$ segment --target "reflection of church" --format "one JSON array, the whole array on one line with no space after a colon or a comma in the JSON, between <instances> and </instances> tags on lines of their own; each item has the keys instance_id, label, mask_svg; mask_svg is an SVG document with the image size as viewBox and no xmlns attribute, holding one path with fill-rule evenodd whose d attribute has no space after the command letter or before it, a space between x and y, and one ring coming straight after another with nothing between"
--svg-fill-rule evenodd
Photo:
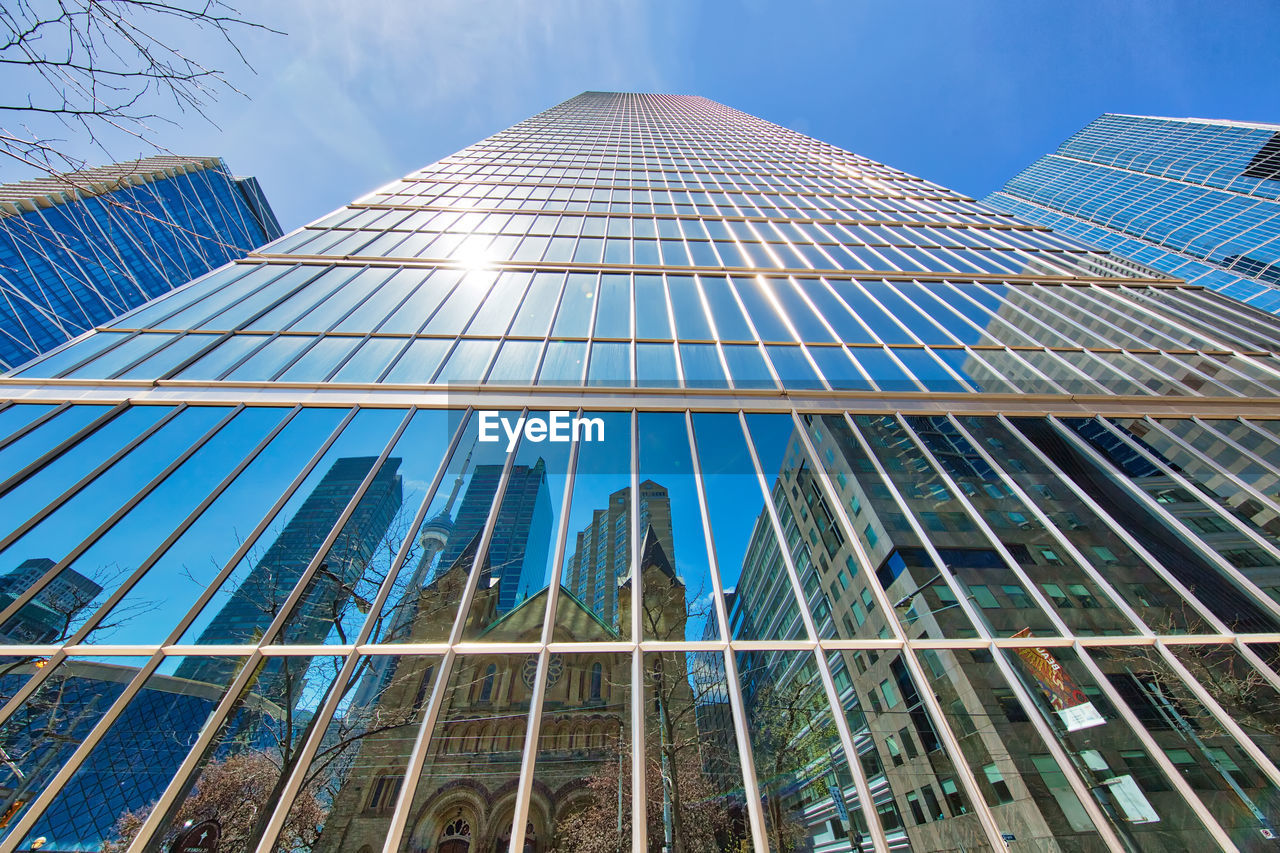
<instances>
[{"instance_id":1,"label":"reflection of church","mask_svg":"<svg viewBox=\"0 0 1280 853\"><path fill-rule=\"evenodd\" d=\"M537 655L460 654L453 662L449 683L415 792L402 849L416 853L459 853L508 850L537 662ZM608 762L617 762L625 741L630 699L630 655L588 653L550 656L524 845L524 851L553 850L558 820L593 801L589 780ZM412 747L412 739L399 732L376 732L361 738L353 764L359 774L338 792L315 851L380 851ZM501 612L501 578L494 579L485 559L464 630L479 641L500 636L504 642L540 643L549 590L536 592L505 613ZM370 670L387 686L379 691L357 690L366 704L353 712L375 718L412 710L420 721L435 678L435 657L409 656L393 667ZM661 636L684 636L684 587L651 525L642 546L643 582L647 604L644 622L662 630ZM440 620L451 622L475 560L479 534L461 555L420 591L404 642L420 642L441 635ZM617 642L620 634L570 591L561 588L552 642ZM620 624L631 623L631 573L617 581Z\"/></svg>"}]
</instances>

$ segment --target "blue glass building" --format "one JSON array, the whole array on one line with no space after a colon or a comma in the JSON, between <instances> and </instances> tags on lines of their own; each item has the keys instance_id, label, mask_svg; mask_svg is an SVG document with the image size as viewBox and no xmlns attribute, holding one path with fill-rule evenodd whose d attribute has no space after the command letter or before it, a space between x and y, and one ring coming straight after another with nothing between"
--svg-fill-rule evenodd
<instances>
[{"instance_id":1,"label":"blue glass building","mask_svg":"<svg viewBox=\"0 0 1280 853\"><path fill-rule=\"evenodd\" d=\"M987 204L1159 270L1247 302L1265 311L1280 312L1280 125L1214 120L1104 114L1018 175L986 200Z\"/></svg>"},{"instance_id":2,"label":"blue glass building","mask_svg":"<svg viewBox=\"0 0 1280 853\"><path fill-rule=\"evenodd\" d=\"M391 183L0 378L0 749L0 850L168 850L191 825L217 820L224 853L479 853L483 851L1124 853L1275 850L1280 798L1280 317L986 206L968 196L700 97L589 91ZM598 425L556 438L566 420ZM83 673L109 685L65 688ZM150 732L170 733L149 757Z\"/></svg>"},{"instance_id":3,"label":"blue glass building","mask_svg":"<svg viewBox=\"0 0 1280 853\"><path fill-rule=\"evenodd\" d=\"M157 156L135 161L0 186L0 370L12 368L279 236L281 230L256 178L233 176L220 158Z\"/></svg>"}]
</instances>

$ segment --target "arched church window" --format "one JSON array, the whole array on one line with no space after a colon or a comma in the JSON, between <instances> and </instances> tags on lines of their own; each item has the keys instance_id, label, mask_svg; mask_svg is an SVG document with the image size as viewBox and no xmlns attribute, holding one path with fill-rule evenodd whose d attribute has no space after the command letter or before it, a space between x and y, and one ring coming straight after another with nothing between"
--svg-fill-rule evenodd
<instances>
[{"instance_id":1,"label":"arched church window","mask_svg":"<svg viewBox=\"0 0 1280 853\"><path fill-rule=\"evenodd\" d=\"M592 700L600 700L602 693L602 665L598 662L592 665L590 680L590 689L589 698Z\"/></svg>"},{"instance_id":2,"label":"arched church window","mask_svg":"<svg viewBox=\"0 0 1280 853\"><path fill-rule=\"evenodd\" d=\"M446 826L441 834L437 848L437 853L466 853L470 850L471 834L471 829L468 822L464 818L458 817Z\"/></svg>"},{"instance_id":3,"label":"arched church window","mask_svg":"<svg viewBox=\"0 0 1280 853\"><path fill-rule=\"evenodd\" d=\"M479 702L486 703L491 702L496 669L496 665L490 664L487 668L483 679L479 698Z\"/></svg>"}]
</instances>

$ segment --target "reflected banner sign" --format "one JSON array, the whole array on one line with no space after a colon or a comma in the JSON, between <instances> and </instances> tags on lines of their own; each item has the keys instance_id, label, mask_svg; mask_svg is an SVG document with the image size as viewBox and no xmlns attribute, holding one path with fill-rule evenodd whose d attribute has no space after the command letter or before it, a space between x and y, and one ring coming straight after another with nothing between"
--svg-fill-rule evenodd
<instances>
[{"instance_id":1,"label":"reflected banner sign","mask_svg":"<svg viewBox=\"0 0 1280 853\"><path fill-rule=\"evenodd\" d=\"M114 852L209 848L191 829L217 821L219 853L720 852L1264 852L1280 808L1280 318L992 209L950 189L700 97L588 91L389 184L0 377L0 849Z\"/></svg>"},{"instance_id":2,"label":"reflected banner sign","mask_svg":"<svg viewBox=\"0 0 1280 853\"><path fill-rule=\"evenodd\" d=\"M1031 675L1046 700L1068 730L1073 731L1105 724L1106 720L1077 686L1058 661L1045 647L1021 647L1014 649L1014 654ZM1031 630L1025 628L1011 636L1016 638L1031 637Z\"/></svg>"}]
</instances>

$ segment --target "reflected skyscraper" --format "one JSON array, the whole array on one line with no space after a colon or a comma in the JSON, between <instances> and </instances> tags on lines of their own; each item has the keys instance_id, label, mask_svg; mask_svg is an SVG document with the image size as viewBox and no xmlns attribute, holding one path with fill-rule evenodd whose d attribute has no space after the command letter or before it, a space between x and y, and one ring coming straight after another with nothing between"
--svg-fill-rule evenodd
<instances>
[{"instance_id":1,"label":"reflected skyscraper","mask_svg":"<svg viewBox=\"0 0 1280 853\"><path fill-rule=\"evenodd\" d=\"M533 465L513 468L504 493L487 553L493 576L492 583L501 587L498 606L501 613L510 610L530 595L545 587L544 571L553 533L551 526L552 516L545 463L540 459ZM439 558L440 565L446 567L455 563L484 527L501 480L502 465L477 465L474 471Z\"/></svg>"},{"instance_id":2,"label":"reflected skyscraper","mask_svg":"<svg viewBox=\"0 0 1280 853\"><path fill-rule=\"evenodd\" d=\"M618 613L618 585L630 570L631 489L624 489L609 495L607 507L595 510L590 525L577 532L565 572L564 588L572 592L607 624L615 624ZM666 553L675 554L672 538L670 504L666 489L650 480L640 483L640 517L638 522L643 530L653 526L654 534Z\"/></svg>"},{"instance_id":3,"label":"reflected skyscraper","mask_svg":"<svg viewBox=\"0 0 1280 853\"><path fill-rule=\"evenodd\" d=\"M1271 849L1280 819L1280 469L1280 319L905 173L699 97L588 92L428 166L0 380L0 565L32 567L6 593L0 624L92 567L115 567L61 638L12 648L0 743L75 744L9 754L18 772L50 782L0 821L0 843L29 848L81 769L128 774L104 752L160 665L225 687L180 764L156 760L147 803L116 818L117 848L166 849L190 827L217 820L227 848L435 853L556 850L825 853L964 850L1078 853ZM91 719L41 721L37 695L88 658L131 656L139 674ZM598 420L601 430L559 442L553 425L567 417ZM50 849L104 846L68 823Z\"/></svg>"},{"instance_id":4,"label":"reflected skyscraper","mask_svg":"<svg viewBox=\"0 0 1280 853\"><path fill-rule=\"evenodd\" d=\"M1280 125L1218 120L1107 114L1098 118L1015 177L985 203L1167 273L1237 298L1264 310L1280 313Z\"/></svg>"},{"instance_id":5,"label":"reflected skyscraper","mask_svg":"<svg viewBox=\"0 0 1280 853\"><path fill-rule=\"evenodd\" d=\"M392 458L381 465L351 513L343 514L378 460L375 456L337 459L250 572L200 634L199 644L235 645L260 638L283 608L301 577L317 555L337 523L344 524L296 605L286 634L292 643L322 643L349 603L357 580L366 572L375 551L393 521L402 501L402 482L396 471L400 460ZM176 669L177 677L216 683L227 681L236 664L226 659L189 657ZM275 689L265 676L259 681L258 692L271 697Z\"/></svg>"}]
</instances>

